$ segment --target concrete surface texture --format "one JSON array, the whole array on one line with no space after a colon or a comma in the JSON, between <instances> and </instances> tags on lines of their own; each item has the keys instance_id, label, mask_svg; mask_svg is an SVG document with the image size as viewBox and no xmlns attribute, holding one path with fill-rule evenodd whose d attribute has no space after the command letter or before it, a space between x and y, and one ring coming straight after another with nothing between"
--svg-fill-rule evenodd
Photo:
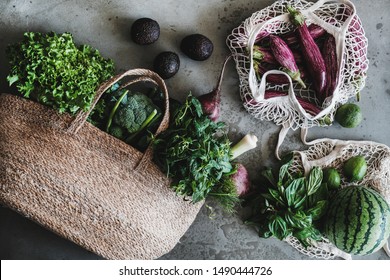
<instances>
[{"instance_id":1,"label":"concrete surface texture","mask_svg":"<svg viewBox=\"0 0 390 280\"><path fill-rule=\"evenodd\" d=\"M5 78L9 70L4 50L8 44L19 41L25 31L51 31L72 33L77 43L88 44L100 50L103 55L114 59L118 71L140 67L151 68L155 56L162 51L175 51L180 55L181 67L177 75L166 81L170 94L175 98L183 100L190 90L195 96L210 92L215 85L222 62L229 51L225 43L227 34L253 13L273 3L271 0L200 0L196 1L162 0L137 1L133 0L92 1L70 0L65 1L53 0L1 0L0 5L0 88L3 93L9 91ZM355 129L343 129L337 123L327 128L314 128L309 131L309 138L327 137L340 139L371 140L390 145L389 117L390 113L390 67L389 37L390 21L388 14L390 7L390 0L365 1L355 0L355 4L368 38L368 53L370 64L365 88L361 93L361 105L365 120ZM260 239L254 229L243 224L241 209L237 215L227 215L210 202L206 203L215 210L210 213L210 207L203 207L193 224L174 249L160 259L309 259L285 243L275 239ZM98 259L99 257L59 237L8 209L0 207L0 259ZM233 63L229 63L222 87L222 111L221 120L228 124L230 137L234 142L250 131L259 137L258 147L239 159L248 167L252 182L258 180L261 167L275 163L274 151L279 128L271 122L258 121L245 111L239 97L239 81ZM190 60L179 49L181 38L192 33L201 33L209 37L214 43L214 52L210 59L200 62ZM158 21L161 28L161 38L151 46L138 46L130 40L130 28L133 21L141 17L149 17ZM304 148L297 131L289 133L282 147L282 152ZM374 254L354 259L389 259L382 250Z\"/></svg>"}]
</instances>

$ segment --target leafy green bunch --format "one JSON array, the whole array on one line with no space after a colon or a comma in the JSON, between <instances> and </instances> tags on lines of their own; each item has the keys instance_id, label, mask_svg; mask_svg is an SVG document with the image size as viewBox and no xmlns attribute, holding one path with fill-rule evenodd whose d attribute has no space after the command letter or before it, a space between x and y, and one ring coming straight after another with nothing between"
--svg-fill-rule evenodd
<instances>
[{"instance_id":1,"label":"leafy green bunch","mask_svg":"<svg viewBox=\"0 0 390 280\"><path fill-rule=\"evenodd\" d=\"M60 112L68 112L74 114L80 109L85 111L89 109L98 85L109 78L114 74L114 65L113 61L103 58L97 50L87 45L76 46L70 33L58 34L52 32L45 34L37 32L25 32L23 41L17 44L11 45L7 48L7 55L10 61L11 69L7 79L10 85L15 84L18 90L21 95L56 109Z\"/></svg>"},{"instance_id":2,"label":"leafy green bunch","mask_svg":"<svg viewBox=\"0 0 390 280\"><path fill-rule=\"evenodd\" d=\"M319 225L316 224L326 212L328 204L328 192L326 183L322 183L323 177L322 169L318 167L314 167L306 178L299 173L293 173L289 169L293 160L290 160L281 166L276 179L270 167L262 172L266 182L263 187L263 191L257 199L257 208L254 215L246 222L258 227L260 236L267 238L273 236L281 240L291 236L296 237L304 246L308 246L314 240L321 240L322 236L319 230Z\"/></svg>"},{"instance_id":3,"label":"leafy green bunch","mask_svg":"<svg viewBox=\"0 0 390 280\"><path fill-rule=\"evenodd\" d=\"M234 204L239 200L235 186L232 181L230 175L236 172L236 168L231 162L231 153L230 142L226 135L222 130L226 125L222 122L213 122L204 114L199 100L190 94L183 105L178 107L173 114L169 128L154 139L154 160L168 176L173 178L172 188L180 195L189 196L194 203L204 200L208 196L213 196L227 211L233 211Z\"/></svg>"}]
</instances>

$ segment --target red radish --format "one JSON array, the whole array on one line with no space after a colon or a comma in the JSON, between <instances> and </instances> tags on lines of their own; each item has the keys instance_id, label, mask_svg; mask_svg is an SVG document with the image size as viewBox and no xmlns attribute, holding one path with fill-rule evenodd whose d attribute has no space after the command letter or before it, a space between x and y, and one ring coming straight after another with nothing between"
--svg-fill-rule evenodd
<instances>
[{"instance_id":1,"label":"red radish","mask_svg":"<svg viewBox=\"0 0 390 280\"><path fill-rule=\"evenodd\" d=\"M238 196L241 197L249 193L250 189L250 184L249 175L247 170L243 164L239 163L237 165L237 172L232 175L231 178L236 188Z\"/></svg>"},{"instance_id":2,"label":"red radish","mask_svg":"<svg viewBox=\"0 0 390 280\"><path fill-rule=\"evenodd\" d=\"M324 98L325 98L334 94L333 93L337 85L338 79L338 65L336 49L336 44L334 36L333 37L330 33L325 40L322 52L326 68L326 77L327 81L325 94Z\"/></svg>"},{"instance_id":3,"label":"red radish","mask_svg":"<svg viewBox=\"0 0 390 280\"><path fill-rule=\"evenodd\" d=\"M279 37L270 34L270 47L273 53L276 60L285 68L281 69L288 74L291 78L299 83L304 89L306 86L302 80L300 74L300 72L296 63L292 52L286 43Z\"/></svg>"},{"instance_id":4,"label":"red radish","mask_svg":"<svg viewBox=\"0 0 390 280\"><path fill-rule=\"evenodd\" d=\"M221 104L221 86L223 78L224 71L227 63L232 56L230 55L225 59L216 87L209 93L200 96L198 99L202 105L203 111L206 115L207 114L212 121L217 121L220 115Z\"/></svg>"},{"instance_id":5,"label":"red radish","mask_svg":"<svg viewBox=\"0 0 390 280\"><path fill-rule=\"evenodd\" d=\"M303 56L305 59L306 65L309 72L313 79L313 85L317 93L319 99L321 100L326 88L326 69L324 60L320 51L317 45L314 40L311 36L302 13L288 5L287 8L290 15L290 19L293 24L297 27L297 32L300 45Z\"/></svg>"}]
</instances>

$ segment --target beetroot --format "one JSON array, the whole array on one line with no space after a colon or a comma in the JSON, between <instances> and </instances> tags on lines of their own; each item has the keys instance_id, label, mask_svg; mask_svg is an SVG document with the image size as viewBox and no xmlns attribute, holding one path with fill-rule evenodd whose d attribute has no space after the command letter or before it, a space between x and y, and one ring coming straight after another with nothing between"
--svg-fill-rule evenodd
<instances>
[{"instance_id":1,"label":"beetroot","mask_svg":"<svg viewBox=\"0 0 390 280\"><path fill-rule=\"evenodd\" d=\"M239 163L237 165L237 172L232 175L231 178L236 188L238 196L241 197L249 193L250 189L250 184L249 175L247 170L244 165L243 165Z\"/></svg>"},{"instance_id":2,"label":"beetroot","mask_svg":"<svg viewBox=\"0 0 390 280\"><path fill-rule=\"evenodd\" d=\"M212 121L217 121L220 115L221 104L221 86L223 78L225 68L227 63L232 56L230 54L225 60L219 76L217 84L215 88L209 93L202 95L198 98L202 106L203 110L204 113L207 114Z\"/></svg>"}]
</instances>

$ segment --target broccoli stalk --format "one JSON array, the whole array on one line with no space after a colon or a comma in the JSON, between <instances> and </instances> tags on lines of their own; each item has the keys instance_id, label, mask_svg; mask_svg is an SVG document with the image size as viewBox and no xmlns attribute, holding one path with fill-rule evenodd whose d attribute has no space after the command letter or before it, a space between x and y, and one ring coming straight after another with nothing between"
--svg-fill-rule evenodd
<instances>
[{"instance_id":1,"label":"broccoli stalk","mask_svg":"<svg viewBox=\"0 0 390 280\"><path fill-rule=\"evenodd\" d=\"M126 140L127 143L131 142L138 134L150 124L153 122L158 112L157 109L154 109L152 112L145 120L142 124L140 128L134 133L129 136Z\"/></svg>"},{"instance_id":2,"label":"broccoli stalk","mask_svg":"<svg viewBox=\"0 0 390 280\"><path fill-rule=\"evenodd\" d=\"M112 120L119 106L123 99L128 93L130 91L126 90L119 98L112 109L108 119L106 128L106 132L109 132L110 127L112 123Z\"/></svg>"}]
</instances>

